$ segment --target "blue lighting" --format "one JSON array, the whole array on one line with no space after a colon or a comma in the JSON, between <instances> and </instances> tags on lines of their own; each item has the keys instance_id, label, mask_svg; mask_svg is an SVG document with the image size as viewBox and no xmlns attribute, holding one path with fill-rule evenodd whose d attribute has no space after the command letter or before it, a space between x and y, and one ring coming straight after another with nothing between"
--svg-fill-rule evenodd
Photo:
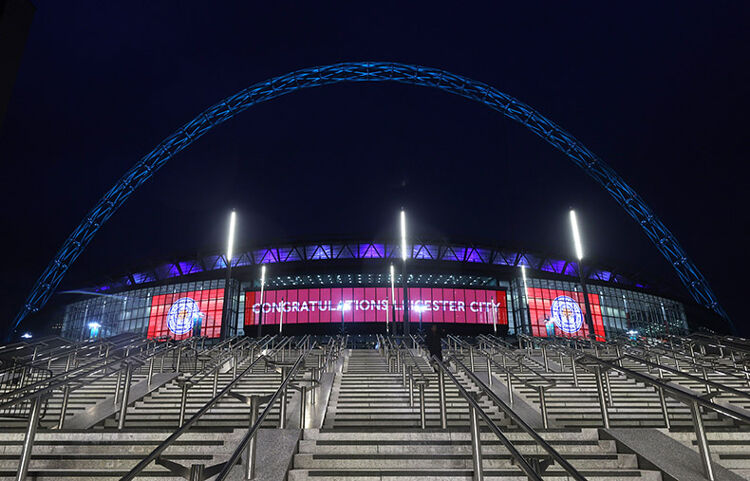
<instances>
[{"instance_id":1,"label":"blue lighting","mask_svg":"<svg viewBox=\"0 0 750 481\"><path fill-rule=\"evenodd\" d=\"M173 133L137 162L94 206L66 240L35 284L10 328L11 333L29 313L36 312L45 305L71 266L90 243L99 229L130 197L135 191L172 158L210 130L255 105L299 90L345 82L393 82L434 88L481 103L524 126L563 153L608 192L614 199L641 227L674 269L687 289L699 304L712 309L727 320L731 329L737 331L704 277L674 236L643 200L613 169L567 132L529 106L486 84L436 68L388 62L348 62L298 70L252 85L210 107ZM317 258L331 258L331 252L322 251Z\"/></svg>"}]
</instances>

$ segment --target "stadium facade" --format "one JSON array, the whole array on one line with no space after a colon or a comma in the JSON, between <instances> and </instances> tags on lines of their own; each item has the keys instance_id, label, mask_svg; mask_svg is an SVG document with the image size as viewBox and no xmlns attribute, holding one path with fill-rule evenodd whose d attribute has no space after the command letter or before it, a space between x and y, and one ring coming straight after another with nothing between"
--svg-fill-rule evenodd
<instances>
[{"instance_id":1,"label":"stadium facade","mask_svg":"<svg viewBox=\"0 0 750 481\"><path fill-rule=\"evenodd\" d=\"M113 278L93 288L73 291L76 295L64 308L61 336L74 340L132 332L151 337L169 336L180 340L197 332L206 337L243 334L255 335L260 321L265 333L282 331L287 334L334 332L343 328L350 332L381 332L398 329L403 317L402 256L398 243L341 241L297 244L241 252L233 257L227 297L227 257L218 253L173 261ZM419 324L439 323L450 332L521 332L537 336L587 336L586 308L579 279L577 263L523 250L463 244L434 242L410 244L406 264L409 317L414 332ZM688 328L684 303L660 294L652 287L634 277L610 268L583 265L596 337L611 339L634 330L643 335L685 334ZM266 276L261 280L262 265ZM230 308L224 310L225 298ZM224 318L229 320L222 330Z\"/></svg>"}]
</instances>

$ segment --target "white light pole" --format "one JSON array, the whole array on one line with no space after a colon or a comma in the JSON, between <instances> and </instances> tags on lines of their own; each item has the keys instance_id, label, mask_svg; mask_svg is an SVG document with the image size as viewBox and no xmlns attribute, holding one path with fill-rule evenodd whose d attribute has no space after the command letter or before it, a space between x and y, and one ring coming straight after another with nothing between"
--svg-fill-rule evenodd
<instances>
[{"instance_id":1,"label":"white light pole","mask_svg":"<svg viewBox=\"0 0 750 481\"><path fill-rule=\"evenodd\" d=\"M283 333L282 332L283 323L284 305L284 299L283 296L279 304L280 308L280 312L279 329L279 334Z\"/></svg>"},{"instance_id":2,"label":"white light pole","mask_svg":"<svg viewBox=\"0 0 750 481\"><path fill-rule=\"evenodd\" d=\"M409 304L407 282L407 276L406 263L408 255L407 254L406 231L406 221L405 212L402 208L400 215L401 238L402 266L403 301L404 305L403 335L407 337L410 335L409 314Z\"/></svg>"},{"instance_id":3,"label":"white light pole","mask_svg":"<svg viewBox=\"0 0 750 481\"><path fill-rule=\"evenodd\" d=\"M233 253L235 229L236 223L236 213L233 209L230 215L226 257L226 266L227 264L224 292L223 308L221 328L221 338L228 338L231 334L232 321L230 318L230 310L229 306L232 298L230 290L231 282L231 261Z\"/></svg>"},{"instance_id":4,"label":"white light pole","mask_svg":"<svg viewBox=\"0 0 750 481\"><path fill-rule=\"evenodd\" d=\"M494 301L490 300L490 309L491 309L490 313L492 318L493 325L493 329L495 336L497 333L497 306Z\"/></svg>"},{"instance_id":5,"label":"white light pole","mask_svg":"<svg viewBox=\"0 0 750 481\"><path fill-rule=\"evenodd\" d=\"M585 279L583 264L583 253L582 244L575 211L571 208L570 213L570 219L572 232L578 264L579 279L581 284L585 308L584 318L589 332L589 336L592 340L596 340L593 323L591 315L591 311Z\"/></svg>"},{"instance_id":6,"label":"white light pole","mask_svg":"<svg viewBox=\"0 0 750 481\"><path fill-rule=\"evenodd\" d=\"M423 329L422 328L422 318L423 312L425 309L424 301L419 302L419 300L415 302L415 308L417 311L419 315L419 327L418 332L421 333Z\"/></svg>"},{"instance_id":7,"label":"white light pole","mask_svg":"<svg viewBox=\"0 0 750 481\"><path fill-rule=\"evenodd\" d=\"M524 292L525 304L527 314L528 326L528 335L532 335L533 331L531 325L531 320L529 304L528 291L526 271L525 265L521 265L522 276L524 288Z\"/></svg>"},{"instance_id":8,"label":"white light pole","mask_svg":"<svg viewBox=\"0 0 750 481\"><path fill-rule=\"evenodd\" d=\"M392 263L390 266L391 292L391 309L393 317L394 327L395 332L396 313L395 292L395 278L394 267Z\"/></svg>"},{"instance_id":9,"label":"white light pole","mask_svg":"<svg viewBox=\"0 0 750 481\"><path fill-rule=\"evenodd\" d=\"M266 266L262 264L261 269L261 280L260 303L260 310L258 319L257 334L257 338L260 338L262 334L262 324L264 301L264 292L265 280Z\"/></svg>"},{"instance_id":10,"label":"white light pole","mask_svg":"<svg viewBox=\"0 0 750 481\"><path fill-rule=\"evenodd\" d=\"M345 332L345 325L344 312L351 309L351 307L350 303L342 300L339 305L339 308L341 312L341 333L344 334Z\"/></svg>"}]
</instances>

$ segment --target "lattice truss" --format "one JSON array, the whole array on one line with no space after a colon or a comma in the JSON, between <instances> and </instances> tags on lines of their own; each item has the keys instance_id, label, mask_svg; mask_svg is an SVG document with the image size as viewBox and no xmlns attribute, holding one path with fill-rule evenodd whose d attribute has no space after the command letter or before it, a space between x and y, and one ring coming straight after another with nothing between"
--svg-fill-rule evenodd
<instances>
[{"instance_id":1,"label":"lattice truss","mask_svg":"<svg viewBox=\"0 0 750 481\"><path fill-rule=\"evenodd\" d=\"M435 68L387 62L349 62L302 69L255 84L213 105L168 137L135 164L96 204L66 240L61 248L36 282L23 307L15 318L14 329L28 313L37 311L45 305L70 267L89 244L98 230L136 190L173 157L210 130L254 105L303 89L345 82L394 82L436 88L483 104L522 124L538 136L565 154L607 191L624 210L638 223L646 234L673 267L684 285L698 303L711 309L732 323L701 272L688 256L675 237L638 194L610 167L571 135L527 105L483 83Z\"/></svg>"},{"instance_id":2,"label":"lattice truss","mask_svg":"<svg viewBox=\"0 0 750 481\"><path fill-rule=\"evenodd\" d=\"M450 244L442 242L416 242L409 245L407 256L414 259L446 262L471 263L515 267L523 265L530 269L562 275L577 276L579 267L576 262L555 259L541 252L475 245ZM231 261L233 269L274 263L329 261L352 259L367 260L400 260L402 256L400 243L374 242L335 242L329 243L304 244L267 247L250 251L237 250ZM95 287L95 291L100 292L133 287L137 285L163 281L187 275L210 271L227 269L226 253L210 253L172 261L108 279L106 283ZM607 268L596 268L589 265L584 272L589 280L620 284L624 286L643 288L648 287L641 283L638 276Z\"/></svg>"}]
</instances>

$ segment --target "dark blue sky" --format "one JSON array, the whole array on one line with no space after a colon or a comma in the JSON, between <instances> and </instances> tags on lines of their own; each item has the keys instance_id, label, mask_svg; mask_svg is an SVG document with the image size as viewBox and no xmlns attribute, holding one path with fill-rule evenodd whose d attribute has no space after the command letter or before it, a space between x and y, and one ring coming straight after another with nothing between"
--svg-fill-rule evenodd
<instances>
[{"instance_id":1,"label":"dark blue sky","mask_svg":"<svg viewBox=\"0 0 750 481\"><path fill-rule=\"evenodd\" d=\"M746 160L749 73L748 2L629 2L620 4L555 2L390 4L351 2L335 7L316 2L65 2L36 0L37 10L0 141L3 175L0 182L6 258L2 268L2 323L8 322L51 257L96 200L142 155L209 105L253 83L303 67L352 60L386 60L435 66L482 81L526 102L569 131L614 168L648 201L697 263L736 322L741 324L745 308L736 286L747 270L744 252L748 239ZM587 252L594 259L617 265L684 293L671 269L637 226L595 183L561 154L524 129L481 105L427 89L400 85L360 84L332 86L300 92L254 108L211 132L161 170L107 224L72 269L63 285L78 286L150 261L224 245L226 211L237 208L242 245L339 236L368 238L395 236L398 206L406 205L416 235L534 247L564 256L573 254L566 215L569 205L579 209Z\"/></svg>"}]
</instances>

